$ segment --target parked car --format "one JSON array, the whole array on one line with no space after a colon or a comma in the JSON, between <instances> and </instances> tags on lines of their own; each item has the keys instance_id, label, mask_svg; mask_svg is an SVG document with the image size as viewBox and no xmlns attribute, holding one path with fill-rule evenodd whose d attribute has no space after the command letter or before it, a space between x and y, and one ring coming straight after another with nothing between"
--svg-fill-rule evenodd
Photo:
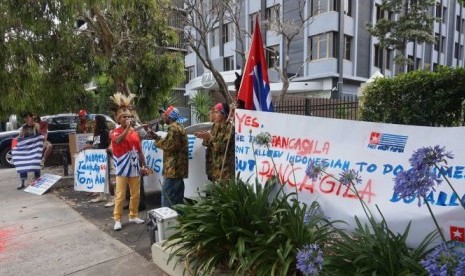
<instances>
[{"instance_id":1,"label":"parked car","mask_svg":"<svg viewBox=\"0 0 465 276\"><path fill-rule=\"evenodd\" d=\"M73 113L64 113L66 114L46 115L41 117L41 119L48 122L48 140L53 144L69 144L69 134L74 133L78 122L78 115ZM15 131L0 132L0 162L2 166L9 167L14 167L14 164L12 163L11 144L12 140L19 135L19 130L13 130ZM116 123L112 120L110 116L103 114L106 117L108 124L111 129L115 127ZM90 114L89 118L94 118L96 114Z\"/></svg>"}]
</instances>

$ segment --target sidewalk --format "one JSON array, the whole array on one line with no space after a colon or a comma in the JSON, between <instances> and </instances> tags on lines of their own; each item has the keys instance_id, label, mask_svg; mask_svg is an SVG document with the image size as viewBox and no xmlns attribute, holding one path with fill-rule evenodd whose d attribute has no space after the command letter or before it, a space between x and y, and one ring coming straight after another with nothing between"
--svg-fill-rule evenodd
<instances>
[{"instance_id":1,"label":"sidewalk","mask_svg":"<svg viewBox=\"0 0 465 276\"><path fill-rule=\"evenodd\" d=\"M148 261L129 247L105 233L89 222L64 202L52 194L48 193L40 196L16 190L19 179L15 169L8 169L0 168L0 275L74 275L164 275L162 271L154 264Z\"/></svg>"}]
</instances>

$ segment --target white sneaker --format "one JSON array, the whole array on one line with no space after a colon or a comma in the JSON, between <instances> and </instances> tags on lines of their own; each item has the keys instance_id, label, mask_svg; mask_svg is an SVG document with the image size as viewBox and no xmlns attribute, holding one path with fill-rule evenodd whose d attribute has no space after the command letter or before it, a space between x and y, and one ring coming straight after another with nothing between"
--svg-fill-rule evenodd
<instances>
[{"instance_id":1,"label":"white sneaker","mask_svg":"<svg viewBox=\"0 0 465 276\"><path fill-rule=\"evenodd\" d=\"M138 224L143 224L145 221L137 217L135 218L130 218L129 221L130 222Z\"/></svg>"},{"instance_id":2,"label":"white sneaker","mask_svg":"<svg viewBox=\"0 0 465 276\"><path fill-rule=\"evenodd\" d=\"M122 228L121 222L119 221L115 221L114 230L117 231L121 230Z\"/></svg>"}]
</instances>

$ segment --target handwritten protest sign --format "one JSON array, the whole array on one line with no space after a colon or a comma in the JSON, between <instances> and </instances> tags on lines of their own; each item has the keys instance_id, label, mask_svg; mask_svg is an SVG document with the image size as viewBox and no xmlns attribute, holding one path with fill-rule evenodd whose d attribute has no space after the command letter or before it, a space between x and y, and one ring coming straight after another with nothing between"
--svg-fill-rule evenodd
<instances>
[{"instance_id":1,"label":"handwritten protest sign","mask_svg":"<svg viewBox=\"0 0 465 276\"><path fill-rule=\"evenodd\" d=\"M185 185L185 190L184 195L189 198L198 197L198 193L201 192L207 180L205 166L205 149L202 145L202 140L197 138L193 135L188 135L189 172L189 178L184 179ZM143 152L146 158L148 168L153 169L154 173L144 177L144 183L161 191L161 186L163 183L162 171L163 167L163 150L157 148L154 140L142 140L142 146ZM163 136L163 133L157 133Z\"/></svg>"},{"instance_id":2,"label":"handwritten protest sign","mask_svg":"<svg viewBox=\"0 0 465 276\"><path fill-rule=\"evenodd\" d=\"M325 214L333 220L341 219L350 224L351 228L355 228L354 215L366 222L366 217L357 196L347 187L335 180L344 169L353 169L360 172L363 181L357 188L358 193L376 215L376 205L378 205L393 231L403 232L409 221L413 220L409 242L417 245L427 234L436 229L426 206L418 207L417 197L407 200L399 199L393 192L394 182L393 178L401 171L409 169L409 158L415 150L425 146L445 146L448 151L452 151L455 157L443 170L452 182L460 197L456 197L447 184L443 184L428 195L428 200L446 236L451 239L457 239L456 233L464 233L461 238L465 241L465 212L460 206L460 198L465 201L465 153L462 146L465 135L465 127L443 128L397 125L301 116L294 115L237 110L235 118L236 138L236 171L240 172L243 180L257 178L263 184L276 174L287 192L298 191L299 200L308 204L315 200L320 203ZM328 173L314 181L304 174L311 160L323 165ZM252 141L260 132L268 132L273 136L269 148L255 145L252 151Z\"/></svg>"},{"instance_id":3,"label":"handwritten protest sign","mask_svg":"<svg viewBox=\"0 0 465 276\"><path fill-rule=\"evenodd\" d=\"M38 195L42 195L43 194L58 181L61 177L62 176L50 174L45 174L33 182L23 191Z\"/></svg>"},{"instance_id":4,"label":"handwritten protest sign","mask_svg":"<svg viewBox=\"0 0 465 276\"><path fill-rule=\"evenodd\" d=\"M108 185L107 172L107 155L106 150L88 149L90 150L85 150L76 155L74 171L74 188L76 191L99 192L104 192L105 185Z\"/></svg>"}]
</instances>

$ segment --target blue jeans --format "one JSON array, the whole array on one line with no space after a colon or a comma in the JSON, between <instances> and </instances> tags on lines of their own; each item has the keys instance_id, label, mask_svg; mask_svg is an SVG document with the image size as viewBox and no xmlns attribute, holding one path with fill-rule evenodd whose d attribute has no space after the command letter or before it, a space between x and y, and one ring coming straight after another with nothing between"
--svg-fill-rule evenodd
<instances>
[{"instance_id":1,"label":"blue jeans","mask_svg":"<svg viewBox=\"0 0 465 276\"><path fill-rule=\"evenodd\" d=\"M162 195L161 199L162 207L171 207L172 205L181 204L183 203L184 195L184 190L185 188L183 179L167 178L164 180L164 184L162 187Z\"/></svg>"},{"instance_id":2,"label":"blue jeans","mask_svg":"<svg viewBox=\"0 0 465 276\"><path fill-rule=\"evenodd\" d=\"M41 171L39 170L34 170L34 176L35 178L39 178L41 175ZM20 179L22 180L26 180L27 178L27 172L22 172L24 173L20 173Z\"/></svg>"}]
</instances>

